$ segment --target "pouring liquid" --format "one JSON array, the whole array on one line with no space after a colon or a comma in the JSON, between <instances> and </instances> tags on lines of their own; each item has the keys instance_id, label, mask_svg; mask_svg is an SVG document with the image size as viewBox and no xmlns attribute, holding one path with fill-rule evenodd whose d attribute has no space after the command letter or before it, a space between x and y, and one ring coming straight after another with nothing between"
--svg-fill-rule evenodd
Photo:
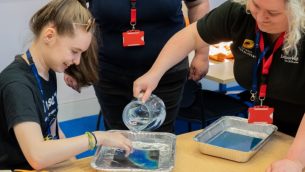
<instances>
[{"instance_id":1,"label":"pouring liquid","mask_svg":"<svg viewBox=\"0 0 305 172\"><path fill-rule=\"evenodd\" d=\"M129 118L128 123L126 123L127 128L132 131L134 132L138 132L144 130L147 125L148 124L150 120L148 114L147 110L146 112L142 107L134 107L129 110L127 116Z\"/></svg>"}]
</instances>

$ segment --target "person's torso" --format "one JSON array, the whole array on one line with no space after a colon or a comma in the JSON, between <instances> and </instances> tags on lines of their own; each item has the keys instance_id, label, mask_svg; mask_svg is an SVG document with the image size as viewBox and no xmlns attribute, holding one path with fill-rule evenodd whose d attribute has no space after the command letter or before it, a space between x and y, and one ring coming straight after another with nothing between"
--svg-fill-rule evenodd
<instances>
[{"instance_id":1,"label":"person's torso","mask_svg":"<svg viewBox=\"0 0 305 172\"><path fill-rule=\"evenodd\" d=\"M273 53L273 59L270 67L269 68L269 73L266 77L267 91L267 97L284 101L297 104L301 104L305 105L305 53L304 49L299 49L297 57L293 57L292 55L285 55L281 47ZM258 71L256 76L258 81L257 85L258 89L262 81L262 62L256 67L258 59L256 54L255 45L254 47L256 36L255 23L248 22L246 27L242 34L238 35L239 34L234 35L233 39L233 43L231 47L232 52L235 58L234 71L234 75L237 82L242 86L250 90L252 89L253 79L253 74L255 67ZM271 55L274 48L274 43L268 43L267 35L262 34L264 38L265 42L265 47L269 46L270 47L266 54L265 58L268 59ZM299 44L303 44L305 39L303 38Z\"/></svg>"},{"instance_id":2,"label":"person's torso","mask_svg":"<svg viewBox=\"0 0 305 172\"><path fill-rule=\"evenodd\" d=\"M253 69L258 60L255 52L256 22L250 14L246 14L244 7L235 3L227 2L206 16L206 18L198 22L198 27L202 29L202 31L198 30L203 40L211 44L223 41L232 41L231 50L235 58L234 63L234 75L237 82L244 88L251 90L253 79ZM305 51L303 48L299 48L297 57L293 57L289 55L285 55L280 47L274 54L272 63L270 67L267 82L267 98L269 97L275 99L301 105L305 105ZM305 43L304 34L299 44L299 47ZM259 67L257 76L260 83L261 67ZM264 34L265 45L268 46L268 40ZM271 54L270 52L265 56L267 57ZM269 49L273 50L272 45Z\"/></svg>"},{"instance_id":3,"label":"person's torso","mask_svg":"<svg viewBox=\"0 0 305 172\"><path fill-rule=\"evenodd\" d=\"M100 52L99 50L100 62L104 65L111 64L126 69L135 69L145 71L149 69L155 60L164 45L170 37L185 26L184 20L181 8L182 8L182 4L181 0L140 0L136 1L137 21L135 28L144 31L144 36L145 46L123 47L123 42L122 33L131 29L130 20L130 0L118 0L114 1L104 0L92 0L90 4L92 12L100 28Z\"/></svg>"},{"instance_id":4,"label":"person's torso","mask_svg":"<svg viewBox=\"0 0 305 172\"><path fill-rule=\"evenodd\" d=\"M54 72L49 72L49 81L44 80L40 76L45 97L48 116L47 118L43 109L41 92L40 94L37 83L29 66L22 60L20 56L16 56L16 60L10 64L7 68L2 71L0 75L0 93L1 97L0 112L1 125L0 136L0 143L1 147L0 152L0 169L7 168L31 168L24 157L16 138L12 127L20 122L29 121L33 121L39 123L43 131L43 136L47 136L48 128L47 122L51 121L57 118L58 106L57 101L57 97L56 76ZM15 107L4 107L7 106L11 106L11 104L8 105L5 103L3 89L11 84L17 85L15 89L19 89L27 87L30 90L26 90L26 92L31 92L33 98L30 99L35 101L34 102L28 101L27 97L20 95L20 99L17 98L16 103L22 102L28 106L26 107L18 108L13 111L7 110ZM14 95L14 100L10 100L10 103L16 99L16 95ZM26 87L17 87L21 84ZM36 109L33 111L29 111L29 109ZM10 97L5 97L7 99Z\"/></svg>"}]
</instances>

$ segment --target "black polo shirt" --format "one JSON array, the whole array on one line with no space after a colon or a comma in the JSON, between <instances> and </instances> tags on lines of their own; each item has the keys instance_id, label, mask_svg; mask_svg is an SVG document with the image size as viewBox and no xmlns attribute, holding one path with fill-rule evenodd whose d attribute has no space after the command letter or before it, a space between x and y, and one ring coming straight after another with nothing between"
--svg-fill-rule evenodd
<instances>
[{"instance_id":1,"label":"black polo shirt","mask_svg":"<svg viewBox=\"0 0 305 172\"><path fill-rule=\"evenodd\" d=\"M213 44L224 41L233 41L231 48L233 54L235 58L234 67L234 75L237 82L243 87L250 90L252 83L252 75L253 67L257 60L254 46L256 34L256 23L251 14L246 14L245 7L237 3L230 1L228 1L223 4L198 21L197 26L198 31L202 39L209 44ZM305 66L304 35L301 39L297 57L288 56L283 53L282 48L280 48L275 52L269 72L267 87L267 98L264 104L272 106L275 108L274 119L275 124L279 126L280 130L286 130L288 134L294 135L294 134L305 111ZM269 45L272 51L274 46L269 44L265 33L263 33L266 44ZM258 77L259 79L261 70L259 68ZM294 127L293 131L291 131L290 127Z\"/></svg>"},{"instance_id":2,"label":"black polo shirt","mask_svg":"<svg viewBox=\"0 0 305 172\"><path fill-rule=\"evenodd\" d=\"M99 62L102 70L109 70L118 73L124 74L129 73L136 74L137 77L146 72L152 65L163 47L170 37L180 30L185 27L184 17L182 11L182 0L164 0L160 1L148 0L144 0L136 1L137 21L135 28L145 32L144 38L145 42L145 46L123 47L122 41L123 43L122 33L131 29L130 20L130 10L131 6L129 0L90 0L90 7L91 11L94 16L99 27ZM173 72L178 70L187 69L188 65L187 60L185 60L177 65L171 70L168 72Z\"/></svg>"}]
</instances>

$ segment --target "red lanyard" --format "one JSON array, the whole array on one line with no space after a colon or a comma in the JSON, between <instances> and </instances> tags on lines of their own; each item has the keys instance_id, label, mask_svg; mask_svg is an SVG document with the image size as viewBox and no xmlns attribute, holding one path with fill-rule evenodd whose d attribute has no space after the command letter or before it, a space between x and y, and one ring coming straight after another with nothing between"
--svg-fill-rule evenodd
<instances>
[{"instance_id":1,"label":"red lanyard","mask_svg":"<svg viewBox=\"0 0 305 172\"><path fill-rule=\"evenodd\" d=\"M130 0L131 5L130 12L130 25L132 26L132 30L135 30L136 21L137 15L136 4L136 0Z\"/></svg>"},{"instance_id":2,"label":"red lanyard","mask_svg":"<svg viewBox=\"0 0 305 172\"><path fill-rule=\"evenodd\" d=\"M263 58L262 67L262 80L260 85L259 98L262 105L262 101L265 99L267 90L267 86L266 79L269 73L269 70L272 63L274 53L282 46L284 40L285 32L283 32L279 37L276 42L272 52L268 59L266 61L266 57ZM264 51L265 48L263 36L261 36L259 42L259 47L261 52Z\"/></svg>"},{"instance_id":3,"label":"red lanyard","mask_svg":"<svg viewBox=\"0 0 305 172\"><path fill-rule=\"evenodd\" d=\"M141 46L145 45L144 36L144 31L140 30L136 30L135 26L137 23L137 15L136 4L136 0L130 0L130 20L131 30L127 30L127 31L122 33L122 37L123 45L124 47L137 46Z\"/></svg>"}]
</instances>

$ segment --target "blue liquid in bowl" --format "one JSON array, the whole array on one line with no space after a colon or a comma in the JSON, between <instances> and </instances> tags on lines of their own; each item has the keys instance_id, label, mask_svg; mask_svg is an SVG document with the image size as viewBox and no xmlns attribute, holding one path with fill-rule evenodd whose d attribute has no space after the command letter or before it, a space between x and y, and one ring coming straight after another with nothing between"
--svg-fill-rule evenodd
<instances>
[{"instance_id":1,"label":"blue liquid in bowl","mask_svg":"<svg viewBox=\"0 0 305 172\"><path fill-rule=\"evenodd\" d=\"M263 139L259 138L243 135L226 131L224 131L224 132L216 136L211 138L207 143L213 145L225 148L237 150L247 152L251 150Z\"/></svg>"}]
</instances>

